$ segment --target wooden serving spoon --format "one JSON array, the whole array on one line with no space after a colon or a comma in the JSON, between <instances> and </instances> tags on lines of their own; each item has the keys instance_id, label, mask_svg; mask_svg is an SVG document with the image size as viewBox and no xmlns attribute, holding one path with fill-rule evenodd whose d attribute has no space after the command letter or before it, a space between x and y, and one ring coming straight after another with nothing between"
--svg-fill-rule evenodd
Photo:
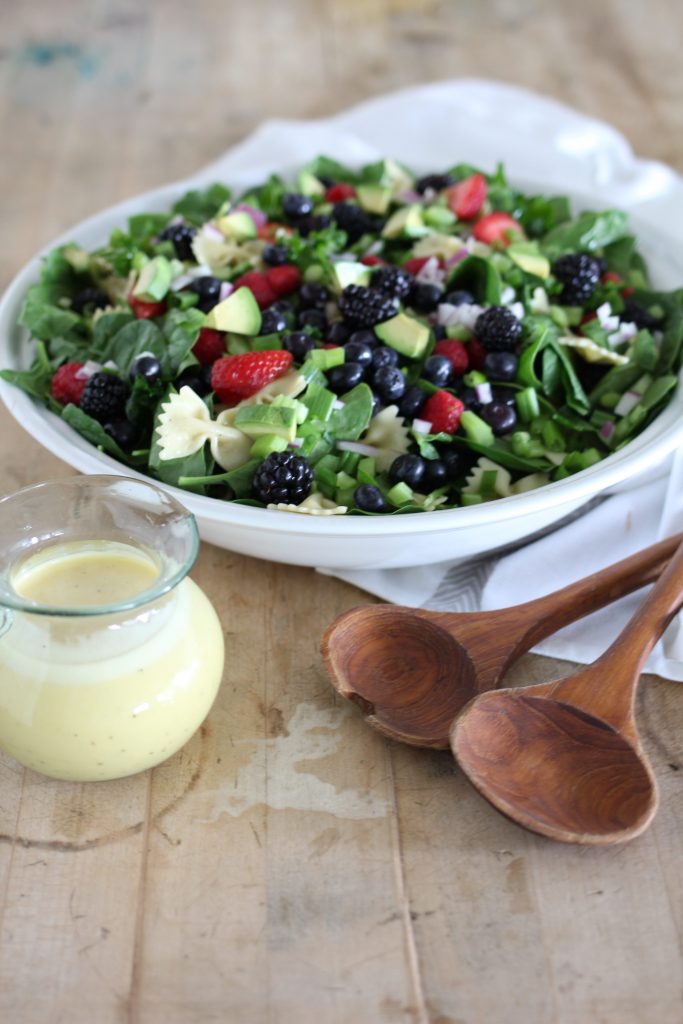
<instances>
[{"instance_id":1,"label":"wooden serving spoon","mask_svg":"<svg viewBox=\"0 0 683 1024\"><path fill-rule=\"evenodd\" d=\"M353 608L339 616L327 629L320 646L332 683L341 695L358 705L370 725L389 737L419 747L448 748L450 724L466 703L478 694L498 687L507 667L533 645L568 624L655 580L683 538L683 533L660 542L559 591L521 605L495 611L467 613L443 613L392 605L370 605Z\"/></svg>"},{"instance_id":2,"label":"wooden serving spoon","mask_svg":"<svg viewBox=\"0 0 683 1024\"><path fill-rule=\"evenodd\" d=\"M623 631L602 656L590 666L556 682L519 689L503 689L477 696L454 722L451 731L451 747L458 764L479 792L506 816L530 830L560 841L587 844L612 844L634 838L648 826L656 811L658 799L655 777L640 744L633 711L639 678L649 653L683 602L683 547L682 543L657 583Z\"/></svg>"}]
</instances>

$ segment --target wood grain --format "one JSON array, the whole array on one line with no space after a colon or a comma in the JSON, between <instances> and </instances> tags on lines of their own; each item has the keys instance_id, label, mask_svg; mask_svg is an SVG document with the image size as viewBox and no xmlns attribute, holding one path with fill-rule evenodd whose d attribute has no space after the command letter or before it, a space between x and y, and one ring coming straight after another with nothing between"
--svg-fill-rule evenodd
<instances>
[{"instance_id":1,"label":"wood grain","mask_svg":"<svg viewBox=\"0 0 683 1024\"><path fill-rule=\"evenodd\" d=\"M650 679L639 703L638 722L661 789L661 810L649 833L615 851L563 849L519 830L482 802L455 770L450 754L398 747L364 726L328 685L318 652L319 639L332 618L367 597L337 580L241 557L204 545L194 576L216 604L225 628L228 655L224 685L205 734L151 775L93 789L46 781L0 759L0 1018L27 1024L206 1024L212 1022L415 1024L679 1024L683 993L683 888L679 839L683 826L683 689ZM324 115L391 88L455 76L494 77L540 90L617 125L641 154L683 167L683 65L680 58L683 16L675 0L574 0L378 0L198 1L162 0L4 0L0 36L0 284L4 285L28 257L69 225L119 199L191 173L268 118ZM23 434L3 410L0 414L2 491L72 472ZM514 670L513 681L541 682L570 667L529 656Z\"/></svg>"}]
</instances>

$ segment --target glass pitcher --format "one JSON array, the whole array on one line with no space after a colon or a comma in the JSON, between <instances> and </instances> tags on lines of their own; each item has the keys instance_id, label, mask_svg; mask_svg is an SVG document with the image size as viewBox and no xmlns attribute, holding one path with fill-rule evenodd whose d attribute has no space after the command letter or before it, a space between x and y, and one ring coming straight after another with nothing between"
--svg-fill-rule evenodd
<instances>
[{"instance_id":1,"label":"glass pitcher","mask_svg":"<svg viewBox=\"0 0 683 1024\"><path fill-rule=\"evenodd\" d=\"M209 711L221 682L224 654L222 627L208 598L187 575L196 558L199 541L194 517L175 499L148 482L113 476L85 476L31 486L0 500L0 749L30 768L54 778L82 781L113 779L140 772L167 759L193 735Z\"/></svg>"}]
</instances>

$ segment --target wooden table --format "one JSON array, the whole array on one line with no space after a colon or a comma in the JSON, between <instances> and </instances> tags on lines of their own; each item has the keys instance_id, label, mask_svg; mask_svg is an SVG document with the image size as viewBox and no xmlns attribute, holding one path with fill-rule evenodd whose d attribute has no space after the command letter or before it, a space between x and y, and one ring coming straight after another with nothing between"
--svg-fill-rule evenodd
<instances>
[{"instance_id":1,"label":"wooden table","mask_svg":"<svg viewBox=\"0 0 683 1024\"><path fill-rule=\"evenodd\" d=\"M650 678L642 692L638 719L661 786L661 810L651 830L631 844L611 849L566 848L524 833L486 806L459 776L448 754L415 751L383 740L334 697L321 666L317 641L330 618L366 597L353 588L314 572L250 559L205 545L194 575L216 604L226 632L227 664L221 695L200 735L166 765L146 775L115 783L78 785L51 782L0 757L0 1019L19 1024L242 1024L407 1024L678 1024L683 1018L681 830L683 826L683 687ZM399 85L459 75L501 78L539 89L618 125L642 154L683 166L683 18L678 0L556 3L539 0L291 0L287 3L159 0L4 0L0 44L0 201L2 205L1 281L66 226L122 197L188 174L270 116L319 116ZM2 491L73 472L26 437L3 410L1 420ZM542 680L570 667L527 656L512 678Z\"/></svg>"}]
</instances>

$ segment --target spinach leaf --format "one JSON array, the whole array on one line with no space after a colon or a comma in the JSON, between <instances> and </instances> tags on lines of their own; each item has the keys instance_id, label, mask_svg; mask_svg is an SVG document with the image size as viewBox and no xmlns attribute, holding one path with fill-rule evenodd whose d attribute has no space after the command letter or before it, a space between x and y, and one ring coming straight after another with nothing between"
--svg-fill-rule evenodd
<instances>
[{"instance_id":1,"label":"spinach leaf","mask_svg":"<svg viewBox=\"0 0 683 1024\"><path fill-rule=\"evenodd\" d=\"M42 286L34 286L28 289L27 297L19 316L19 323L27 328L33 336L43 341L47 341L56 336L68 338L83 337L86 332L82 319L77 314L46 302L42 299L40 290Z\"/></svg>"},{"instance_id":2,"label":"spinach leaf","mask_svg":"<svg viewBox=\"0 0 683 1024\"><path fill-rule=\"evenodd\" d=\"M658 361L655 367L655 372L659 374L667 373L679 364L681 349L683 342L683 311L679 308L672 308L666 317Z\"/></svg>"},{"instance_id":3,"label":"spinach leaf","mask_svg":"<svg viewBox=\"0 0 683 1024\"><path fill-rule=\"evenodd\" d=\"M122 450L99 422L85 413L75 405L69 404L62 409L62 419L72 427L87 440L100 449L124 463L130 465L137 461L127 453Z\"/></svg>"},{"instance_id":4,"label":"spinach leaf","mask_svg":"<svg viewBox=\"0 0 683 1024\"><path fill-rule=\"evenodd\" d=\"M0 378L20 388L30 395L46 402L49 395L51 378L54 372L43 343L39 341L36 351L36 356L29 370L19 371L8 369L0 370Z\"/></svg>"},{"instance_id":5,"label":"spinach leaf","mask_svg":"<svg viewBox=\"0 0 683 1024\"><path fill-rule=\"evenodd\" d=\"M154 237L163 230L171 218L171 213L142 213L130 217L128 221L128 234L133 243L141 247L148 245Z\"/></svg>"},{"instance_id":6,"label":"spinach leaf","mask_svg":"<svg viewBox=\"0 0 683 1024\"><path fill-rule=\"evenodd\" d=\"M282 200L287 188L282 178L277 175L271 175L264 185L250 190L241 197L243 201L258 208L270 219L277 219L282 217Z\"/></svg>"},{"instance_id":7,"label":"spinach leaf","mask_svg":"<svg viewBox=\"0 0 683 1024\"><path fill-rule=\"evenodd\" d=\"M617 210L609 210L599 213L585 211L569 223L559 225L546 234L542 241L544 251L551 256L558 256L566 252L582 251L591 252L609 245L627 235L628 231L628 219L624 212Z\"/></svg>"},{"instance_id":8,"label":"spinach leaf","mask_svg":"<svg viewBox=\"0 0 683 1024\"><path fill-rule=\"evenodd\" d=\"M190 362L194 363L195 359L191 355L191 351L206 320L205 313L191 307L184 310L180 309L173 309L164 318L162 329L165 342L165 348L162 366L165 376L174 377Z\"/></svg>"},{"instance_id":9,"label":"spinach leaf","mask_svg":"<svg viewBox=\"0 0 683 1024\"><path fill-rule=\"evenodd\" d=\"M362 383L340 397L344 408L333 410L327 424L327 432L339 440L356 440L367 429L372 415L373 397L370 387L366 383Z\"/></svg>"},{"instance_id":10,"label":"spinach leaf","mask_svg":"<svg viewBox=\"0 0 683 1024\"><path fill-rule=\"evenodd\" d=\"M188 192L175 203L172 209L173 214L182 216L189 223L195 226L200 226L205 222L215 216L219 209L230 199L231 193L227 187L220 183L213 183L203 190L192 190Z\"/></svg>"},{"instance_id":11,"label":"spinach leaf","mask_svg":"<svg viewBox=\"0 0 683 1024\"><path fill-rule=\"evenodd\" d=\"M361 176L355 171L347 167L336 160L325 155L321 155L307 165L306 169L316 177L329 178L336 182L355 184L359 181ZM370 165L363 169L362 176L364 181L379 181L371 176L366 177L367 172L371 173L372 166L383 166L383 161L379 161L377 165Z\"/></svg>"},{"instance_id":12,"label":"spinach leaf","mask_svg":"<svg viewBox=\"0 0 683 1024\"><path fill-rule=\"evenodd\" d=\"M468 290L480 304L495 305L500 302L502 289L500 275L491 261L476 255L470 255L456 264L447 281L447 290L452 290L457 287Z\"/></svg>"},{"instance_id":13,"label":"spinach leaf","mask_svg":"<svg viewBox=\"0 0 683 1024\"><path fill-rule=\"evenodd\" d=\"M134 320L121 328L110 340L100 358L102 362L113 361L124 376L128 375L133 360L144 352L152 353L161 363L163 369L166 358L165 344L161 332L154 322L147 320Z\"/></svg>"}]
</instances>

